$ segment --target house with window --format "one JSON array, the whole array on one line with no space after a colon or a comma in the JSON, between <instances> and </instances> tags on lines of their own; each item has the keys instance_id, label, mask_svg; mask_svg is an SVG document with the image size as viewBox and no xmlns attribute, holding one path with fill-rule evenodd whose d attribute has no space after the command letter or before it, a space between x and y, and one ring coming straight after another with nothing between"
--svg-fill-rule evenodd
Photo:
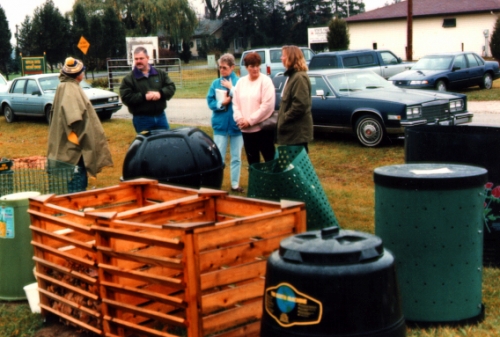
<instances>
[{"instance_id":1,"label":"house with window","mask_svg":"<svg viewBox=\"0 0 500 337\"><path fill-rule=\"evenodd\" d=\"M193 57L199 57L199 50L202 44L203 39L210 36L214 38L216 41L222 38L222 32L223 20L215 20L201 19L192 37L191 42L191 52ZM250 49L250 45L249 43L246 49L242 44L242 37L236 38L231 42L227 52L236 55L241 54L245 50Z\"/></svg>"},{"instance_id":2,"label":"house with window","mask_svg":"<svg viewBox=\"0 0 500 337\"><path fill-rule=\"evenodd\" d=\"M500 0L413 0L412 30L413 50L412 59L417 60L423 56L432 53L440 52L471 51L485 57L491 57L489 42L497 19L500 14ZM350 49L389 49L402 58L406 58L407 36L407 22L408 2L404 1L392 5L380 8L347 18L347 22L350 36Z\"/></svg>"}]
</instances>

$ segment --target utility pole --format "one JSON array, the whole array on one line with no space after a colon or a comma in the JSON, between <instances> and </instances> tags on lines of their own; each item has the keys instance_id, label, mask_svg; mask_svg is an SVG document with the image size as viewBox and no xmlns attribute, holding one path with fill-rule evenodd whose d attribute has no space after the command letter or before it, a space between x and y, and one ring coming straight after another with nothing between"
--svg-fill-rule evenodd
<instances>
[{"instance_id":1,"label":"utility pole","mask_svg":"<svg viewBox=\"0 0 500 337\"><path fill-rule=\"evenodd\" d=\"M413 0L407 0L407 41L406 56L406 60L408 61L412 61L412 49L413 45L412 38L413 33L412 35L413 28L412 30L413 4Z\"/></svg>"}]
</instances>

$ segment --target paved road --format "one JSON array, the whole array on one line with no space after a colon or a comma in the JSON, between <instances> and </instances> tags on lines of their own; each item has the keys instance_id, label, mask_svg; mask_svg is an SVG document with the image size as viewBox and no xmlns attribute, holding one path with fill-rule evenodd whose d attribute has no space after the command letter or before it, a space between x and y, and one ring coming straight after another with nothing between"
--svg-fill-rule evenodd
<instances>
[{"instance_id":1,"label":"paved road","mask_svg":"<svg viewBox=\"0 0 500 337\"><path fill-rule=\"evenodd\" d=\"M205 99L178 99L174 98L168 102L167 111L167 115L170 123L189 125L210 125L211 111L208 107ZM480 102L475 101L471 102L468 102L469 111L474 113L473 125L495 125L500 126L500 101L492 101ZM113 115L113 118L130 118L133 116L128 113L128 109L125 106Z\"/></svg>"}]
</instances>

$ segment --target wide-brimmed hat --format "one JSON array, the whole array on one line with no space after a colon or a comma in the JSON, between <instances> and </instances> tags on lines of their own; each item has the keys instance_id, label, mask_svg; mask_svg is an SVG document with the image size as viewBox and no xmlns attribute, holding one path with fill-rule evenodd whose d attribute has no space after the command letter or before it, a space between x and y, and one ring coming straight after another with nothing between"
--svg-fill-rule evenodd
<instances>
[{"instance_id":1,"label":"wide-brimmed hat","mask_svg":"<svg viewBox=\"0 0 500 337\"><path fill-rule=\"evenodd\" d=\"M67 75L74 76L78 76L81 72L85 71L86 67L84 66L82 61L74 58L72 57L67 57L65 61L62 71L64 73Z\"/></svg>"}]
</instances>

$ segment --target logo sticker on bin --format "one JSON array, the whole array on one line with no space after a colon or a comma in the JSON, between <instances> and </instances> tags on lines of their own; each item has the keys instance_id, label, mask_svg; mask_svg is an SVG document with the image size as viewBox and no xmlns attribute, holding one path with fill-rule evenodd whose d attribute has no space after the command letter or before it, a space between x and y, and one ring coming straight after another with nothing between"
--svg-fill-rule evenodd
<instances>
[{"instance_id":1,"label":"logo sticker on bin","mask_svg":"<svg viewBox=\"0 0 500 337\"><path fill-rule=\"evenodd\" d=\"M291 327L295 325L314 325L320 323L323 311L323 307L321 302L307 295L300 292L290 284L286 283L280 283L279 285L267 288L265 292L265 308L267 313L276 320L279 325L283 327Z\"/></svg>"},{"instance_id":2,"label":"logo sticker on bin","mask_svg":"<svg viewBox=\"0 0 500 337\"><path fill-rule=\"evenodd\" d=\"M15 237L14 214L14 208L12 207L2 207L4 206L0 207L0 238L8 239L12 239Z\"/></svg>"}]
</instances>

